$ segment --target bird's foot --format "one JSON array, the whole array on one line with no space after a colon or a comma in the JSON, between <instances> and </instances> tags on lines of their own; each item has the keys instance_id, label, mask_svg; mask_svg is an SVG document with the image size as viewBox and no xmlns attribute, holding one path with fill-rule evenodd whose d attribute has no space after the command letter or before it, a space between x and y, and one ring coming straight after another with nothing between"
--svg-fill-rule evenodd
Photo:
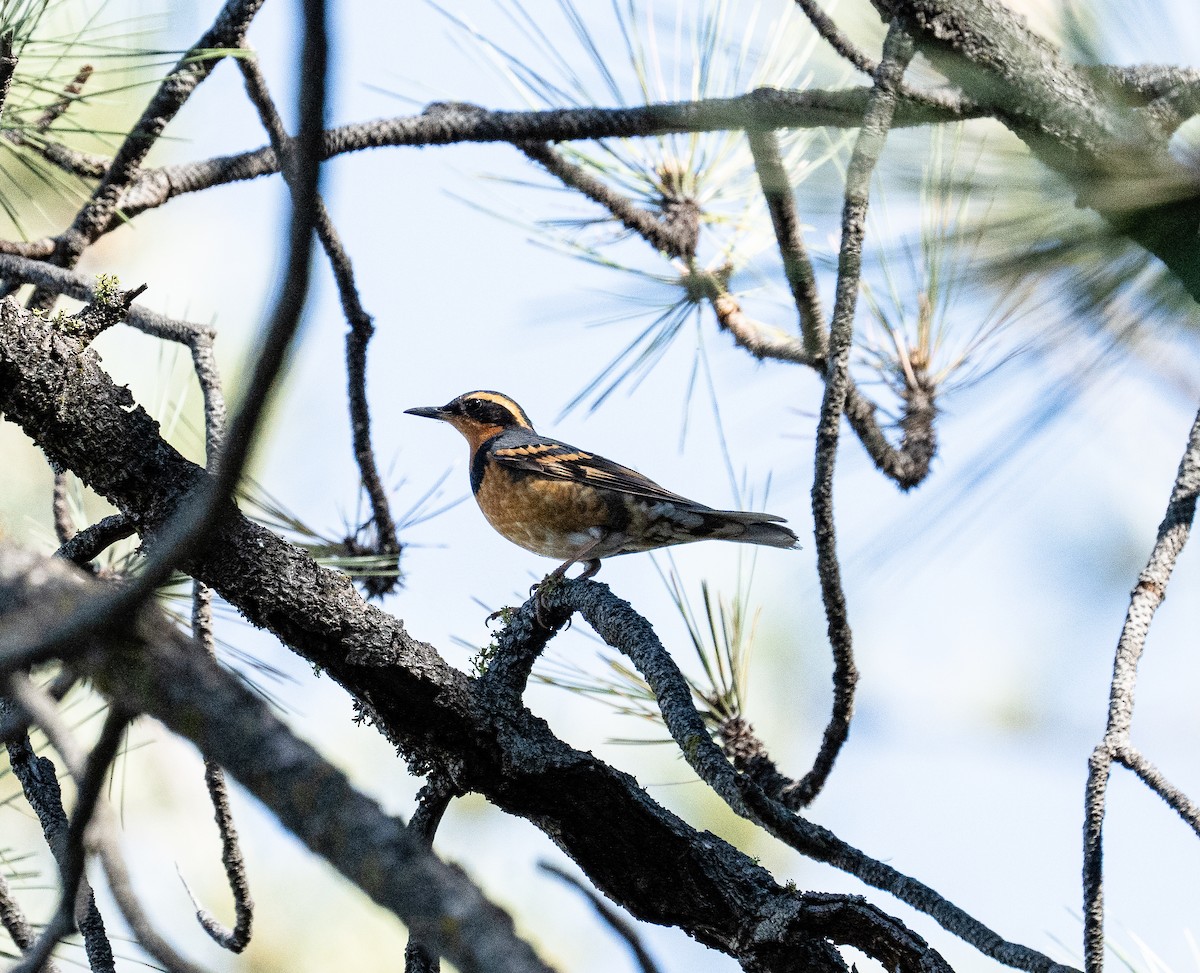
<instances>
[{"instance_id":1,"label":"bird's foot","mask_svg":"<svg viewBox=\"0 0 1200 973\"><path fill-rule=\"evenodd\" d=\"M545 603L544 598L551 593L563 582L567 569L577 561L568 561L561 565L545 577L542 581L531 586L529 594L535 598L535 612L538 623L548 629L554 627L548 617L549 608ZM602 562L598 559L590 559L584 562L584 570L575 578L570 580L580 581L589 579L599 571ZM567 627L571 626L568 618Z\"/></svg>"},{"instance_id":2,"label":"bird's foot","mask_svg":"<svg viewBox=\"0 0 1200 973\"><path fill-rule=\"evenodd\" d=\"M485 624L490 627L493 622L499 617L505 625L509 624L516 610L511 606L502 606L501 608L489 614L485 620Z\"/></svg>"}]
</instances>

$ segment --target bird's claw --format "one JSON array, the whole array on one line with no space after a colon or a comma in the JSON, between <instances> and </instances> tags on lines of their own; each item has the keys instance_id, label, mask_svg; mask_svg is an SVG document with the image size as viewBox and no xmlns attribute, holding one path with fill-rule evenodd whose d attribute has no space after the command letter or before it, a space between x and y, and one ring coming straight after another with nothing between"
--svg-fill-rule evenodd
<instances>
[{"instance_id":1,"label":"bird's claw","mask_svg":"<svg viewBox=\"0 0 1200 973\"><path fill-rule=\"evenodd\" d=\"M501 618L506 625L511 620L514 609L510 606L502 606L501 608L489 614L484 623L489 627L497 618Z\"/></svg>"}]
</instances>

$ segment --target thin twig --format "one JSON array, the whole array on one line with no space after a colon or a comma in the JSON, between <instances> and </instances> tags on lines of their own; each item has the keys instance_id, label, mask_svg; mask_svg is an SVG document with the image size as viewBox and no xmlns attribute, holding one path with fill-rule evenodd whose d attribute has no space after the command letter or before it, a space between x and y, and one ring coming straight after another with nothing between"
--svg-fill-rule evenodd
<instances>
[{"instance_id":1,"label":"thin twig","mask_svg":"<svg viewBox=\"0 0 1200 973\"><path fill-rule=\"evenodd\" d=\"M822 38L843 58L864 74L874 77L878 68L878 63L859 48L853 42L822 9L815 0L796 0L796 2ZM900 82L897 87L898 92L905 97L923 103L961 110L972 106L971 101L958 91L924 91Z\"/></svg>"},{"instance_id":2,"label":"thin twig","mask_svg":"<svg viewBox=\"0 0 1200 973\"><path fill-rule=\"evenodd\" d=\"M16 900L7 879L0 872L0 923L8 933L15 945L23 952L28 950L36 941L36 934ZM60 973L60 967L49 958L42 966L44 973Z\"/></svg>"},{"instance_id":3,"label":"thin twig","mask_svg":"<svg viewBox=\"0 0 1200 973\"><path fill-rule=\"evenodd\" d=\"M18 61L13 49L14 31L10 28L0 35L0 118L7 104L13 78Z\"/></svg>"},{"instance_id":4,"label":"thin twig","mask_svg":"<svg viewBox=\"0 0 1200 973\"><path fill-rule=\"evenodd\" d=\"M11 973L37 973L60 940L77 920L92 970L115 970L112 949L83 871L86 861L85 837L110 766L119 749L129 716L111 708L93 751L85 762L59 715L53 699L20 674L8 677L5 690L31 721L37 723L63 759L76 782L76 806L67 824L52 764L45 758L36 758L41 794L37 799L25 791L41 820L60 870L61 894L54 916ZM33 762L21 755L28 772ZM10 761L17 772L10 744Z\"/></svg>"},{"instance_id":5,"label":"thin twig","mask_svg":"<svg viewBox=\"0 0 1200 973\"><path fill-rule=\"evenodd\" d=\"M821 8L814 0L795 0L818 33L839 55L865 74L873 76L877 68L877 63L858 48L840 29L832 19Z\"/></svg>"},{"instance_id":6,"label":"thin twig","mask_svg":"<svg viewBox=\"0 0 1200 973\"><path fill-rule=\"evenodd\" d=\"M538 866L544 871L555 876L575 889L585 897L599 916L629 947L643 973L659 973L659 969L643 943L635 926L592 889L572 874L546 861L541 861Z\"/></svg>"},{"instance_id":7,"label":"thin twig","mask_svg":"<svg viewBox=\"0 0 1200 973\"><path fill-rule=\"evenodd\" d=\"M110 892L137 943L168 973L208 973L205 969L194 964L178 953L166 938L154 927L134 890L127 866L121 853L113 817L106 805L97 808L91 839L96 854L103 868Z\"/></svg>"},{"instance_id":8,"label":"thin twig","mask_svg":"<svg viewBox=\"0 0 1200 973\"><path fill-rule=\"evenodd\" d=\"M227 929L214 915L201 907L185 882L185 888L192 900L199 923L216 943L234 953L241 953L249 943L253 920L253 904L245 869L245 862L229 802L228 789L224 773L218 764L206 757L204 761L206 785L222 845L221 859L234 902L235 926ZM194 369L204 394L205 410L206 469L211 473L219 463L224 439L225 411L223 394L210 339L192 344ZM193 582L192 607L192 636L211 659L216 659L212 606L213 594L210 588L197 578Z\"/></svg>"},{"instance_id":9,"label":"thin twig","mask_svg":"<svg viewBox=\"0 0 1200 973\"><path fill-rule=\"evenodd\" d=\"M1167 781L1159 769L1137 749L1127 745L1113 751L1113 758L1138 776L1148 787L1162 798L1193 830L1200 838L1200 806L1179 789Z\"/></svg>"},{"instance_id":10,"label":"thin twig","mask_svg":"<svg viewBox=\"0 0 1200 973\"><path fill-rule=\"evenodd\" d=\"M229 801L228 787L223 770L216 762L206 757L204 761L204 777L221 840L222 849L221 860L234 902L235 924L232 929L226 927L211 913L199 906L193 897L198 921L211 938L223 948L235 953L242 953L250 941L254 910L245 869L245 861ZM196 580L193 584L192 635L209 657L215 660L216 652L212 623L212 591L203 582Z\"/></svg>"},{"instance_id":11,"label":"thin twig","mask_svg":"<svg viewBox=\"0 0 1200 973\"><path fill-rule=\"evenodd\" d=\"M63 268L56 267L30 256L0 252L0 279L15 283L30 283L40 288L84 302L97 302L100 292L94 277ZM124 322L150 336L189 345L206 338L211 341L215 331L211 326L173 319L136 305L127 308Z\"/></svg>"},{"instance_id":12,"label":"thin twig","mask_svg":"<svg viewBox=\"0 0 1200 973\"><path fill-rule=\"evenodd\" d=\"M96 558L111 545L134 534L136 530L135 525L122 514L113 514L82 530L60 546L54 555L71 561L82 567Z\"/></svg>"},{"instance_id":13,"label":"thin twig","mask_svg":"<svg viewBox=\"0 0 1200 973\"><path fill-rule=\"evenodd\" d=\"M695 255L696 236L694 232L681 233L656 214L638 206L578 165L568 161L547 142L524 142L517 145L523 153L564 184L600 205L627 229L639 235L657 249L671 257L687 260L693 259Z\"/></svg>"},{"instance_id":14,"label":"thin twig","mask_svg":"<svg viewBox=\"0 0 1200 973\"><path fill-rule=\"evenodd\" d=\"M39 133L44 133L66 112L70 105L78 99L83 87L90 78L94 70L93 66L89 64L84 64L75 76L64 88L58 99L44 110L34 123L35 130Z\"/></svg>"},{"instance_id":15,"label":"thin twig","mask_svg":"<svg viewBox=\"0 0 1200 973\"><path fill-rule=\"evenodd\" d=\"M1165 513L1150 556L1133 590L1115 655L1105 736L1091 754L1085 799L1083 891L1085 967L1088 973L1101 973L1105 948L1104 931L1102 840L1108 781L1113 759L1134 754L1130 736L1138 667L1153 618L1164 598L1175 565L1189 537L1200 489L1200 412L1193 423ZM1141 777L1145 768L1139 761L1130 760ZM1170 802L1191 824L1195 820L1174 803ZM1166 798L1163 788L1154 789Z\"/></svg>"},{"instance_id":16,"label":"thin twig","mask_svg":"<svg viewBox=\"0 0 1200 973\"><path fill-rule=\"evenodd\" d=\"M375 573L363 579L363 585L371 595L381 596L394 590L399 577L399 559L401 548L397 528L379 472L372 445L370 411L366 391L368 345L374 331L373 320L362 305L352 263L320 195L315 198L315 229L334 276L344 316L349 327L346 337L347 382L354 456L360 472L360 478L371 508L371 518L374 540L363 553L386 556L396 567L395 573ZM277 156L287 158L289 138L269 92L255 56L237 58L247 94L257 111ZM284 178L292 183L291 164L283 166Z\"/></svg>"},{"instance_id":17,"label":"thin twig","mask_svg":"<svg viewBox=\"0 0 1200 973\"><path fill-rule=\"evenodd\" d=\"M825 359L828 342L814 268L804 243L802 229L790 180L783 166L777 137L774 132L747 132L755 167L772 222L785 273L798 311L805 349L812 360Z\"/></svg>"},{"instance_id":18,"label":"thin twig","mask_svg":"<svg viewBox=\"0 0 1200 973\"><path fill-rule=\"evenodd\" d=\"M835 307L831 326L825 388L817 427L813 485L811 493L819 577L834 661L834 689L833 710L812 768L795 786L793 799L806 806L821 790L846 739L853 713L857 671L853 654L852 637L838 559L833 501L833 484L840 427L850 385L849 366L854 314L859 290L871 173L882 151L893 116L898 86L915 48L897 20L889 28L876 81L847 170Z\"/></svg>"},{"instance_id":19,"label":"thin twig","mask_svg":"<svg viewBox=\"0 0 1200 973\"><path fill-rule=\"evenodd\" d=\"M763 131L785 128L856 128L860 124L870 88L862 87L839 90L785 91L764 87L739 96L690 102L667 102L617 109L590 108L525 111L436 112L353 123L328 129L322 137L322 159L387 146L440 146L481 142L528 143L639 137L695 132L752 130ZM270 145L246 152L143 170L127 188L119 203L126 220L165 203L176 196L279 173L279 158ZM895 127L922 126L987 116L984 109L934 105L902 97L897 105Z\"/></svg>"},{"instance_id":20,"label":"thin twig","mask_svg":"<svg viewBox=\"0 0 1200 973\"><path fill-rule=\"evenodd\" d=\"M454 794L454 789L447 781L432 777L420 791L417 806L408 824L408 830L419 837L427 848L431 848L438 828ZM410 937L405 949L405 973L440 973L440 958L415 936Z\"/></svg>"},{"instance_id":21,"label":"thin twig","mask_svg":"<svg viewBox=\"0 0 1200 973\"><path fill-rule=\"evenodd\" d=\"M227 0L210 29L187 51L161 83L140 117L125 138L88 203L81 208L69 228L56 238L53 262L58 266L73 267L87 248L120 221L118 210L123 192L136 177L142 162L168 125L201 82L208 77L216 63L225 56L223 52L239 43L263 0ZM36 289L28 304L31 309L47 310L53 305L55 294Z\"/></svg>"},{"instance_id":22,"label":"thin twig","mask_svg":"<svg viewBox=\"0 0 1200 973\"><path fill-rule=\"evenodd\" d=\"M52 514L56 536L60 545L65 545L75 537L78 532L70 508L70 503L68 493L67 474L65 470L55 469L54 473L52 493Z\"/></svg>"}]
</instances>

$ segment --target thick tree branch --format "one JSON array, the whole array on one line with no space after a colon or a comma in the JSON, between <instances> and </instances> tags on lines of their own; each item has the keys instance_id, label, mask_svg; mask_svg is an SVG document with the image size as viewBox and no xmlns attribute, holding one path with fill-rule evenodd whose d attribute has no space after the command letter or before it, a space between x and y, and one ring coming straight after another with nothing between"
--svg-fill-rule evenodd
<instances>
[{"instance_id":1,"label":"thick tree branch","mask_svg":"<svg viewBox=\"0 0 1200 973\"><path fill-rule=\"evenodd\" d=\"M411 638L394 618L361 601L348 579L317 566L308 555L242 517L231 505L183 565L256 623L265 626L356 695L365 713L418 768L440 768L456 789L480 791L501 809L523 817L552 835L603 891L641 919L681 926L696 939L736 956L744 953L762 924L793 916L779 926L781 942L821 935L810 926L809 899L778 887L767 872L718 838L700 834L650 800L631 778L556 740L544 723L522 709L496 706L428 646ZM60 334L10 301L0 304L0 410L35 436L50 458L71 469L147 533L153 533L188 503L204 473L160 439L155 422L101 371L96 356L70 334ZM183 707L183 730L212 693L207 689L180 690L166 669L155 669L169 683L156 692L155 715L170 721L169 708ZM43 639L43 625L18 620L0 634L0 661L7 666L50 654L50 647L30 654L21 647ZM275 796L256 791L290 827L323 832L323 821L304 822L312 806L282 808ZM240 737L241 761L271 752ZM863 920L869 928L888 928L893 921L873 911ZM209 753L255 791L224 752ZM87 647L80 641L52 649L70 655ZM379 877L373 869L370 878L354 878L372 887ZM630 860L644 864L634 875L625 865ZM315 843L327 840L314 832L303 836Z\"/></svg>"},{"instance_id":2,"label":"thick tree branch","mask_svg":"<svg viewBox=\"0 0 1200 973\"><path fill-rule=\"evenodd\" d=\"M1064 61L1059 51L998 0L872 0L882 15L900 22L931 62L980 106L1024 140L1041 161L1064 177L1076 192L1078 202L1095 210L1117 230L1160 258L1194 298L1200 299L1200 195L1193 177L1171 158L1167 150L1167 132L1153 115L1131 109L1121 97L1111 97L1085 73Z\"/></svg>"},{"instance_id":3,"label":"thick tree branch","mask_svg":"<svg viewBox=\"0 0 1200 973\"><path fill-rule=\"evenodd\" d=\"M628 603L611 595L606 585L590 582L572 582L541 596L547 610L561 614L577 610L603 640L627 656L652 689L668 729L692 769L737 813L755 821L800 853L838 868L928 914L949 931L1005 965L1039 973L1074 973L1037 951L1006 940L929 887L876 860L764 794L754 781L737 775L711 739L701 717L695 709L686 680L649 625ZM888 916L860 916L853 937L832 941L853 944L892 968L916 963L923 968L940 968L945 961L914 934ZM532 599L518 611L519 621L533 618L536 610Z\"/></svg>"},{"instance_id":4,"label":"thick tree branch","mask_svg":"<svg viewBox=\"0 0 1200 973\"><path fill-rule=\"evenodd\" d=\"M297 738L272 714L266 704L204 654L151 606L130 626L100 632L92 643L74 655L73 665L121 707L148 713L196 744L204 754L221 763L287 827L466 972L549 973L513 934L509 918L489 903L458 870L439 862L399 820L386 816L373 801L351 788L345 776ZM85 602L94 584L62 562L42 559L7 545L0 548L0 634L41 623L64 605Z\"/></svg>"}]
</instances>

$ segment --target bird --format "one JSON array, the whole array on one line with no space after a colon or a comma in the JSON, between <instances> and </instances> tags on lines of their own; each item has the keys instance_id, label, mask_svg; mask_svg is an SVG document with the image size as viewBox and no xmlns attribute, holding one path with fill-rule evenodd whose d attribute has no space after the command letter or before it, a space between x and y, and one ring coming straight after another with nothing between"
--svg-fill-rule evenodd
<instances>
[{"instance_id":1,"label":"bird","mask_svg":"<svg viewBox=\"0 0 1200 973\"><path fill-rule=\"evenodd\" d=\"M780 516L766 513L715 509L667 490L636 471L598 455L537 433L524 410L511 397L495 391L479 390L461 394L443 406L407 408L406 414L447 422L466 438L470 452L470 484L476 501L488 522L509 541L540 555L563 560L545 581L560 579L573 564L584 564L578 581L595 576L603 558L711 539L725 540L789 549L799 547L799 539Z\"/></svg>"}]
</instances>

